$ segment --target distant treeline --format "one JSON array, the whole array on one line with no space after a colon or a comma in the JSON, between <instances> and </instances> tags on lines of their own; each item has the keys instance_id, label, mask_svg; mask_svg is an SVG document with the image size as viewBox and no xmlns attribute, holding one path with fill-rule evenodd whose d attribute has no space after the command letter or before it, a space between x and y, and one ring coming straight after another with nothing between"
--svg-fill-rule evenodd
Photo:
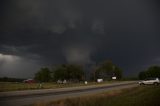
<instances>
[{"instance_id":1,"label":"distant treeline","mask_svg":"<svg viewBox=\"0 0 160 106\"><path fill-rule=\"evenodd\" d=\"M3 77L1 79L0 77L0 82L21 82L25 79L15 78Z\"/></svg>"},{"instance_id":2,"label":"distant treeline","mask_svg":"<svg viewBox=\"0 0 160 106\"><path fill-rule=\"evenodd\" d=\"M53 67L55 68L49 69L48 67L44 67L39 70L35 75L34 79L37 81L44 82L54 81L63 80L61 81L65 80L73 82L78 81L83 81L87 79L89 79L91 81L96 81L97 79L110 80L113 78L111 77L116 77L117 80L120 80L122 77L122 71L119 67L112 63L112 61L108 60L96 65L95 65L93 69L90 70L90 73L85 74L84 67L82 65L72 64L64 64L57 66ZM87 74L91 77L90 78L86 78Z\"/></svg>"}]
</instances>

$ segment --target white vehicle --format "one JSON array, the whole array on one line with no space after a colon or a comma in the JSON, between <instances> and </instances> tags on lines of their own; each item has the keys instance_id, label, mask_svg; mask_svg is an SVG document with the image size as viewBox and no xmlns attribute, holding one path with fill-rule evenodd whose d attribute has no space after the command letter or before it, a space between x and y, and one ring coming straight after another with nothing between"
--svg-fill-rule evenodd
<instances>
[{"instance_id":1,"label":"white vehicle","mask_svg":"<svg viewBox=\"0 0 160 106\"><path fill-rule=\"evenodd\" d=\"M160 82L159 78L149 78L145 80L139 82L140 85L149 85L150 84L155 85L159 85L160 83Z\"/></svg>"},{"instance_id":2,"label":"white vehicle","mask_svg":"<svg viewBox=\"0 0 160 106\"><path fill-rule=\"evenodd\" d=\"M103 79L97 79L98 84L99 83L103 82Z\"/></svg>"},{"instance_id":3,"label":"white vehicle","mask_svg":"<svg viewBox=\"0 0 160 106\"><path fill-rule=\"evenodd\" d=\"M62 80L58 80L57 83L60 84L66 84L67 82L67 80L63 80L62 82Z\"/></svg>"}]
</instances>

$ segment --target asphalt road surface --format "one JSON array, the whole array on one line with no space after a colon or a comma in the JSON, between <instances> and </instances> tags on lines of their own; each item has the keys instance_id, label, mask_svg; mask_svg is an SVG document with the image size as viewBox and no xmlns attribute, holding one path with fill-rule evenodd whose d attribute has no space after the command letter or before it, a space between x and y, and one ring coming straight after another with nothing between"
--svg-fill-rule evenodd
<instances>
[{"instance_id":1,"label":"asphalt road surface","mask_svg":"<svg viewBox=\"0 0 160 106\"><path fill-rule=\"evenodd\" d=\"M87 95L100 93L112 90L116 90L121 89L134 87L139 85L137 83L136 81L126 81L124 82L109 84L94 85L88 86L75 87L65 88L53 89L35 90L19 91L5 92L1 92L0 95L0 105L3 106L22 106L29 105L35 103L43 102L47 102L61 99L74 97L83 96Z\"/></svg>"}]
</instances>

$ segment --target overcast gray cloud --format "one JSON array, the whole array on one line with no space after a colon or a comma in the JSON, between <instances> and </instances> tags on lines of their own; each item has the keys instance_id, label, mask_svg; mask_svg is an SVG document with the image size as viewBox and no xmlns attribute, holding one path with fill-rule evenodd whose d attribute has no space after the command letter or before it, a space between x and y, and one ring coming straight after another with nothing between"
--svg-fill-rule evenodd
<instances>
[{"instance_id":1,"label":"overcast gray cloud","mask_svg":"<svg viewBox=\"0 0 160 106\"><path fill-rule=\"evenodd\" d=\"M159 61L160 53L160 14L160 2L157 0L131 0L133 1L125 0L51 0L7 0L9 1L2 0L0 6L0 15L1 13L0 22L0 64L1 76L20 76L23 74L28 77L33 75L38 68L44 65L48 65L66 63L81 63L85 64L98 63L107 59L111 59L116 64L120 66L124 71L124 75L136 75L138 72L147 67L155 64L160 65ZM18 62L11 62L7 59L11 58ZM24 71L20 66L26 67ZM12 63L16 63L7 67L5 67ZM16 74L10 74L12 73L18 73Z\"/></svg>"}]
</instances>

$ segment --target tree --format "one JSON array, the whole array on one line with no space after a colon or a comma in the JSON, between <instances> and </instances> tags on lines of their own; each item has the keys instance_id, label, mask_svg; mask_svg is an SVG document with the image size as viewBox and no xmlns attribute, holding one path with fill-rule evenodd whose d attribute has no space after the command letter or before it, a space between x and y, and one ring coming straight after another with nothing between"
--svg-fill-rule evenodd
<instances>
[{"instance_id":1,"label":"tree","mask_svg":"<svg viewBox=\"0 0 160 106\"><path fill-rule=\"evenodd\" d=\"M160 67L158 66L152 66L150 67L146 70L139 73L139 79L145 79L151 77L156 77L160 78Z\"/></svg>"},{"instance_id":2,"label":"tree","mask_svg":"<svg viewBox=\"0 0 160 106\"><path fill-rule=\"evenodd\" d=\"M95 71L95 77L97 78L101 78L109 80L114 76L118 77L117 78L117 79L121 79L122 77L122 70L118 67L111 62L113 61L108 61L110 60L106 61L99 65Z\"/></svg>"},{"instance_id":3,"label":"tree","mask_svg":"<svg viewBox=\"0 0 160 106\"><path fill-rule=\"evenodd\" d=\"M141 79L141 80L146 78L147 76L146 77L146 73L147 72L143 71L139 73L139 79Z\"/></svg>"},{"instance_id":4,"label":"tree","mask_svg":"<svg viewBox=\"0 0 160 106\"><path fill-rule=\"evenodd\" d=\"M55 69L53 73L54 79L55 80L63 80L67 78L67 69L65 65L60 65L62 66L59 66Z\"/></svg>"},{"instance_id":5,"label":"tree","mask_svg":"<svg viewBox=\"0 0 160 106\"><path fill-rule=\"evenodd\" d=\"M83 80L84 75L84 71L83 70L80 66L71 64L67 64L69 65L62 65L56 68L53 73L54 73L54 76L55 80L65 80L63 79L68 80L80 80L78 81Z\"/></svg>"},{"instance_id":6,"label":"tree","mask_svg":"<svg viewBox=\"0 0 160 106\"><path fill-rule=\"evenodd\" d=\"M117 79L121 79L122 77L122 71L119 67L115 66L115 70L114 68L113 72L117 78Z\"/></svg>"},{"instance_id":7,"label":"tree","mask_svg":"<svg viewBox=\"0 0 160 106\"><path fill-rule=\"evenodd\" d=\"M51 80L52 79L51 75L51 71L46 67L45 68L41 68L40 71L38 71L35 75L35 80L42 82L47 82Z\"/></svg>"}]
</instances>

